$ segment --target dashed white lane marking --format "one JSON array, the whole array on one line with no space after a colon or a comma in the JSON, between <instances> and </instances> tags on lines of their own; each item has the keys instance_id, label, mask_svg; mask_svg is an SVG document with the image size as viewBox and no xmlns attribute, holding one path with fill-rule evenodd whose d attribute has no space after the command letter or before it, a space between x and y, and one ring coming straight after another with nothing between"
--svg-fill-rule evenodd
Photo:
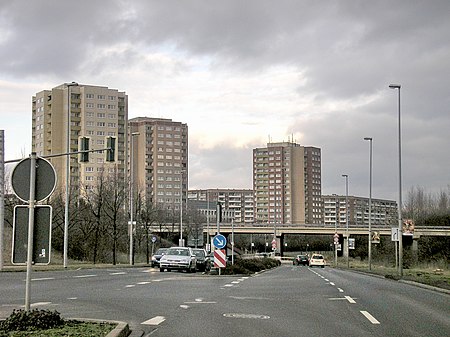
<instances>
[{"instance_id":1,"label":"dashed white lane marking","mask_svg":"<svg viewBox=\"0 0 450 337\"><path fill-rule=\"evenodd\" d=\"M45 278L34 278L30 280L33 281L42 281L49 280L53 280L56 278L52 277L47 277Z\"/></svg>"},{"instance_id":2,"label":"dashed white lane marking","mask_svg":"<svg viewBox=\"0 0 450 337\"><path fill-rule=\"evenodd\" d=\"M165 317L163 316L156 316L148 320L141 323L141 324L146 325L158 325L165 321Z\"/></svg>"},{"instance_id":3,"label":"dashed white lane marking","mask_svg":"<svg viewBox=\"0 0 450 337\"><path fill-rule=\"evenodd\" d=\"M233 281L230 283L234 284L238 284L241 282L239 281Z\"/></svg>"},{"instance_id":4,"label":"dashed white lane marking","mask_svg":"<svg viewBox=\"0 0 450 337\"><path fill-rule=\"evenodd\" d=\"M84 278L95 277L98 275L92 274L88 274L86 275L82 275L74 276L74 278Z\"/></svg>"},{"instance_id":5,"label":"dashed white lane marking","mask_svg":"<svg viewBox=\"0 0 450 337\"><path fill-rule=\"evenodd\" d=\"M140 285L143 285L151 283L150 281L144 281L143 282L139 282L136 284Z\"/></svg>"},{"instance_id":6,"label":"dashed white lane marking","mask_svg":"<svg viewBox=\"0 0 450 337\"><path fill-rule=\"evenodd\" d=\"M344 296L346 300L347 298L348 302L353 304L357 302L353 301L355 300L349 296Z\"/></svg>"},{"instance_id":7,"label":"dashed white lane marking","mask_svg":"<svg viewBox=\"0 0 450 337\"><path fill-rule=\"evenodd\" d=\"M29 306L32 307L40 306L47 305L48 305L52 303L53 302L35 302L37 303L33 303Z\"/></svg>"},{"instance_id":8,"label":"dashed white lane marking","mask_svg":"<svg viewBox=\"0 0 450 337\"><path fill-rule=\"evenodd\" d=\"M70 297L66 299L70 300L75 300L79 298L76 297Z\"/></svg>"},{"instance_id":9,"label":"dashed white lane marking","mask_svg":"<svg viewBox=\"0 0 450 337\"><path fill-rule=\"evenodd\" d=\"M335 286L335 283L331 282L329 284L333 286Z\"/></svg>"},{"instance_id":10,"label":"dashed white lane marking","mask_svg":"<svg viewBox=\"0 0 450 337\"><path fill-rule=\"evenodd\" d=\"M218 302L212 301L204 301L200 302L194 301L188 301L183 303L188 304L215 304Z\"/></svg>"},{"instance_id":11,"label":"dashed white lane marking","mask_svg":"<svg viewBox=\"0 0 450 337\"><path fill-rule=\"evenodd\" d=\"M329 282L329 280L325 278L324 281Z\"/></svg>"},{"instance_id":12,"label":"dashed white lane marking","mask_svg":"<svg viewBox=\"0 0 450 337\"><path fill-rule=\"evenodd\" d=\"M344 290L340 288L337 288L339 292L344 292Z\"/></svg>"},{"instance_id":13,"label":"dashed white lane marking","mask_svg":"<svg viewBox=\"0 0 450 337\"><path fill-rule=\"evenodd\" d=\"M187 305L181 305L179 306L183 309L187 309L190 307Z\"/></svg>"},{"instance_id":14,"label":"dashed white lane marking","mask_svg":"<svg viewBox=\"0 0 450 337\"><path fill-rule=\"evenodd\" d=\"M234 285L232 284L225 284L224 287L231 287Z\"/></svg>"},{"instance_id":15,"label":"dashed white lane marking","mask_svg":"<svg viewBox=\"0 0 450 337\"><path fill-rule=\"evenodd\" d=\"M373 324L380 324L380 322L372 316L369 312L365 311L359 311Z\"/></svg>"},{"instance_id":16,"label":"dashed white lane marking","mask_svg":"<svg viewBox=\"0 0 450 337\"><path fill-rule=\"evenodd\" d=\"M126 285L125 288L128 288L135 287L134 283L133 285Z\"/></svg>"},{"instance_id":17,"label":"dashed white lane marking","mask_svg":"<svg viewBox=\"0 0 450 337\"><path fill-rule=\"evenodd\" d=\"M127 273L125 272L111 272L113 273L109 273L109 275L124 275Z\"/></svg>"}]
</instances>

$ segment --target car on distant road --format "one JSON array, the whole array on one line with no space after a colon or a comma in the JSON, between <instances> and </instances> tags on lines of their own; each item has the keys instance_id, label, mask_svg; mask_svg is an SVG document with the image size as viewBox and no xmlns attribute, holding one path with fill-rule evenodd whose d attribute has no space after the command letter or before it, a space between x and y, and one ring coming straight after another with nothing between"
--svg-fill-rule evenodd
<instances>
[{"instance_id":1,"label":"car on distant road","mask_svg":"<svg viewBox=\"0 0 450 337\"><path fill-rule=\"evenodd\" d=\"M297 255L294 260L293 263L295 265L305 265L305 266L309 265L309 257L306 255Z\"/></svg>"},{"instance_id":2,"label":"car on distant road","mask_svg":"<svg viewBox=\"0 0 450 337\"><path fill-rule=\"evenodd\" d=\"M200 271L209 271L211 267L210 264L210 260L206 252L206 250L199 248L192 248L193 252L196 256L197 260L197 270Z\"/></svg>"},{"instance_id":3,"label":"car on distant road","mask_svg":"<svg viewBox=\"0 0 450 337\"><path fill-rule=\"evenodd\" d=\"M316 266L320 266L318 267L324 268L325 266L325 260L323 256L324 255L318 254L312 254L312 255L309 261L309 266L311 267Z\"/></svg>"},{"instance_id":4,"label":"car on distant road","mask_svg":"<svg viewBox=\"0 0 450 337\"><path fill-rule=\"evenodd\" d=\"M151 267L159 267L159 262L162 256L167 252L168 248L160 248L152 255L151 262Z\"/></svg>"},{"instance_id":5,"label":"car on distant road","mask_svg":"<svg viewBox=\"0 0 450 337\"><path fill-rule=\"evenodd\" d=\"M184 270L187 272L196 272L197 266L197 260L196 256L193 251L190 247L170 247L167 251L160 259L160 272L175 270Z\"/></svg>"}]
</instances>

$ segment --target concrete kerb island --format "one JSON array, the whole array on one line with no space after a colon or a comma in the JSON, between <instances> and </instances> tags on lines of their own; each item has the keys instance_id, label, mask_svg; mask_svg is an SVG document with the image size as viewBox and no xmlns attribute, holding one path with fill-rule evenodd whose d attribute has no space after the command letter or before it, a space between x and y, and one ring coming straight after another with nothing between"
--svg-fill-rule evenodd
<instances>
[{"instance_id":1,"label":"concrete kerb island","mask_svg":"<svg viewBox=\"0 0 450 337\"><path fill-rule=\"evenodd\" d=\"M132 331L129 329L129 325L125 322L109 320L88 319L84 318L70 318L67 320L72 320L81 322L85 322L102 323L116 324L116 327L110 332L105 336L107 337L126 337L130 335ZM0 319L0 322L4 320L5 319Z\"/></svg>"},{"instance_id":2,"label":"concrete kerb island","mask_svg":"<svg viewBox=\"0 0 450 337\"><path fill-rule=\"evenodd\" d=\"M126 337L130 335L131 331L130 331L128 323L120 321L108 320L89 319L85 318L71 318L68 320L72 320L84 322L104 323L117 324L117 326L110 332L105 336L107 337Z\"/></svg>"}]
</instances>

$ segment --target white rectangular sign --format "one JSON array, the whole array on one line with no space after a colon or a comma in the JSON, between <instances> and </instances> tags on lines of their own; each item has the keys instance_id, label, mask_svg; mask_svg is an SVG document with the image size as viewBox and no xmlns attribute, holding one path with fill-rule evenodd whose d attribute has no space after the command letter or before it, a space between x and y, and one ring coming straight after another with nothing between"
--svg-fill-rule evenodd
<instances>
[{"instance_id":1,"label":"white rectangular sign","mask_svg":"<svg viewBox=\"0 0 450 337\"><path fill-rule=\"evenodd\" d=\"M399 228L391 228L391 241L399 241Z\"/></svg>"}]
</instances>

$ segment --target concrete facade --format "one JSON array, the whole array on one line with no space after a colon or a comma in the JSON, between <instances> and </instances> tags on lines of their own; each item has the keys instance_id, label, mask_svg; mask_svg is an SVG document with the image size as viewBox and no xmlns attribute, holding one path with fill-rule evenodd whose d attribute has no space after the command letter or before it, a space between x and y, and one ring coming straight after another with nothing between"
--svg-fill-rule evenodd
<instances>
[{"instance_id":1,"label":"concrete facade","mask_svg":"<svg viewBox=\"0 0 450 337\"><path fill-rule=\"evenodd\" d=\"M75 152L79 150L79 141L81 137L89 137L89 149L106 149L106 137L116 137L115 162L106 162L106 151L100 152L93 152L89 154L89 163L79 163L79 155L70 155L70 183L72 187L91 189L100 173L115 174L124 179L126 170L126 134L128 114L128 98L126 94L117 90L102 86L85 85L81 84L68 87L65 83L52 89L38 92L32 99L32 151L36 152L38 156L67 153L67 146L68 130L70 137L70 152ZM59 156L50 159L57 173L58 189L63 189L67 180L66 171L66 156Z\"/></svg>"},{"instance_id":2,"label":"concrete facade","mask_svg":"<svg viewBox=\"0 0 450 337\"><path fill-rule=\"evenodd\" d=\"M130 154L127 158L131 169L131 159L133 159L134 187L135 193L144 193L145 197L156 206L168 210L179 210L181 204L185 205L188 185L188 128L187 124L168 119L144 117L139 117L128 120L129 127L128 134ZM128 176L132 173L129 169ZM133 140L133 146L130 145ZM133 147L133 153L130 152Z\"/></svg>"},{"instance_id":3,"label":"concrete facade","mask_svg":"<svg viewBox=\"0 0 450 337\"><path fill-rule=\"evenodd\" d=\"M289 224L322 223L321 182L321 149L314 147L305 147L293 142L283 142L281 143L268 143L266 147L253 149L253 169L254 211L256 223L285 223Z\"/></svg>"}]
</instances>

